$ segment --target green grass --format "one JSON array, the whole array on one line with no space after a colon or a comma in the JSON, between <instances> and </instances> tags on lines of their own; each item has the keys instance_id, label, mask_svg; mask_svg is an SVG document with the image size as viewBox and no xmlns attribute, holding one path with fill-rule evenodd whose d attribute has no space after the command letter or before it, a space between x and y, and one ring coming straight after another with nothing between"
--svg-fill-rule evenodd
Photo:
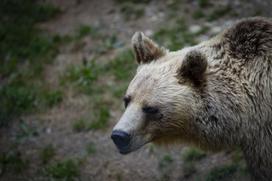
<instances>
[{"instance_id":1,"label":"green grass","mask_svg":"<svg viewBox=\"0 0 272 181\"><path fill-rule=\"evenodd\" d=\"M38 131L35 127L31 126L22 120L21 120L17 123L19 128L16 132L16 141L18 141L19 142L31 137L34 137L39 135Z\"/></svg>"},{"instance_id":2,"label":"green grass","mask_svg":"<svg viewBox=\"0 0 272 181\"><path fill-rule=\"evenodd\" d=\"M6 173L20 173L25 170L28 166L28 162L29 163L26 159L23 159L21 153L18 151L14 150L6 153L0 153L0 165L1 175L5 174Z\"/></svg>"},{"instance_id":3,"label":"green grass","mask_svg":"<svg viewBox=\"0 0 272 181\"><path fill-rule=\"evenodd\" d=\"M86 152L89 154L87 155L92 155L96 153L96 148L94 143L92 142L91 142L87 144L86 147Z\"/></svg>"},{"instance_id":4,"label":"green grass","mask_svg":"<svg viewBox=\"0 0 272 181\"><path fill-rule=\"evenodd\" d=\"M208 7L210 4L209 0L199 0L197 1L199 6L202 8Z\"/></svg>"},{"instance_id":5,"label":"green grass","mask_svg":"<svg viewBox=\"0 0 272 181\"><path fill-rule=\"evenodd\" d=\"M222 17L228 14L232 11L232 9L230 5L226 5L228 6L224 6L216 8L207 16L207 20L209 21L213 21Z\"/></svg>"},{"instance_id":6,"label":"green grass","mask_svg":"<svg viewBox=\"0 0 272 181\"><path fill-rule=\"evenodd\" d=\"M183 174L185 178L187 178L191 176L193 174L197 172L197 170L194 162L189 162L191 163L184 163L183 168L182 166L183 172Z\"/></svg>"},{"instance_id":7,"label":"green grass","mask_svg":"<svg viewBox=\"0 0 272 181\"><path fill-rule=\"evenodd\" d=\"M39 4L32 0L26 0L22 1L16 0L4 0L0 2L0 21L2 25L0 28L0 35L1 39L0 46L0 56L2 60L2 65L0 69L1 76L7 76L14 72L22 62L29 61L35 63L36 57L48 57L54 52L55 48L55 44L51 38L45 35L40 33L41 31L34 26L36 23L44 21L49 19L55 16L59 11L58 9L53 6L49 4Z\"/></svg>"},{"instance_id":8,"label":"green grass","mask_svg":"<svg viewBox=\"0 0 272 181\"><path fill-rule=\"evenodd\" d=\"M10 84L12 85L8 85L1 87L0 88L0 100L1 98L0 107L1 107L0 112L0 126L3 126L7 124L10 119L19 115L24 112L26 112L30 110L35 106L36 92L32 87L29 87L21 85L14 85Z\"/></svg>"},{"instance_id":9,"label":"green grass","mask_svg":"<svg viewBox=\"0 0 272 181\"><path fill-rule=\"evenodd\" d=\"M55 179L58 179L70 181L75 180L80 174L80 170L78 161L71 159L65 159L67 160L58 161L51 164L47 166L45 170L46 174Z\"/></svg>"},{"instance_id":10,"label":"green grass","mask_svg":"<svg viewBox=\"0 0 272 181\"><path fill-rule=\"evenodd\" d=\"M171 156L172 155L168 155L168 153L166 156L165 154L159 162L159 169L163 170L164 168L173 163L174 160L173 159Z\"/></svg>"},{"instance_id":11,"label":"green grass","mask_svg":"<svg viewBox=\"0 0 272 181\"><path fill-rule=\"evenodd\" d=\"M204 12L200 9L198 9L194 11L192 15L193 18L196 19L200 19L204 17L205 17L205 16Z\"/></svg>"},{"instance_id":12,"label":"green grass","mask_svg":"<svg viewBox=\"0 0 272 181\"><path fill-rule=\"evenodd\" d=\"M44 85L43 81L37 81L42 75L44 65L51 62L58 51L58 46L60 41L37 28L36 23L45 21L55 16L59 11L59 9L49 4L43 3L38 3L33 0L26 0L22 1L16 0L4 0L0 2L0 22L2 26L0 28L0 36L1 40L0 45L0 57L1 61L0 72L0 79L2 80L0 88L0 126L7 125L9 121L23 114L28 113L41 106L52 106L61 101L60 94L49 90L44 90L46 86Z\"/></svg>"},{"instance_id":13,"label":"green grass","mask_svg":"<svg viewBox=\"0 0 272 181\"><path fill-rule=\"evenodd\" d=\"M93 60L87 62L82 64L83 65L73 66L69 67L62 79L63 84L67 84L65 85L72 83L74 87L85 93L89 94L93 93L94 90L95 92L96 85L94 84L98 77L100 70L100 68L97 63Z\"/></svg>"},{"instance_id":14,"label":"green grass","mask_svg":"<svg viewBox=\"0 0 272 181\"><path fill-rule=\"evenodd\" d=\"M43 164L47 164L55 155L55 151L54 147L50 144L51 145L48 145L41 150L39 154L39 156Z\"/></svg>"},{"instance_id":15,"label":"green grass","mask_svg":"<svg viewBox=\"0 0 272 181\"><path fill-rule=\"evenodd\" d=\"M86 120L84 119L80 119L78 120L75 122L74 122L73 126L73 130L74 132L78 132L87 131L88 129L88 125Z\"/></svg>"},{"instance_id":16,"label":"green grass","mask_svg":"<svg viewBox=\"0 0 272 181\"><path fill-rule=\"evenodd\" d=\"M90 35L94 37L97 36L99 36L99 33L98 33L96 28L91 27L93 26L85 25L80 25L78 29L77 30L75 37L75 39L80 39L88 35Z\"/></svg>"},{"instance_id":17,"label":"green grass","mask_svg":"<svg viewBox=\"0 0 272 181\"><path fill-rule=\"evenodd\" d=\"M97 115L95 116L97 119L90 123L89 128L90 129L95 130L99 129L103 129L107 126L110 116L109 108L105 106L101 106L95 114Z\"/></svg>"},{"instance_id":18,"label":"green grass","mask_svg":"<svg viewBox=\"0 0 272 181\"><path fill-rule=\"evenodd\" d=\"M50 91L45 91L42 96L43 96L44 102L45 105L49 107L51 107L62 102L63 98L63 92L59 90L48 90Z\"/></svg>"},{"instance_id":19,"label":"green grass","mask_svg":"<svg viewBox=\"0 0 272 181\"><path fill-rule=\"evenodd\" d=\"M178 50L184 47L185 46L193 45L196 44L195 38L193 34L189 32L188 27L186 23L183 19L177 19L175 23L175 25L165 28L160 29L159 31L155 32L154 37L155 40L166 47L173 51Z\"/></svg>"},{"instance_id":20,"label":"green grass","mask_svg":"<svg viewBox=\"0 0 272 181\"><path fill-rule=\"evenodd\" d=\"M0 89L0 101L1 99L0 105L1 109L0 110L0 127L7 125L9 121L23 114L33 112L31 111L35 110L43 109L47 107L51 107L61 102L62 100L62 93L57 90L49 90L41 85L30 82L32 81L27 82L27 80L20 80L16 78L8 83L3 85Z\"/></svg>"},{"instance_id":21,"label":"green grass","mask_svg":"<svg viewBox=\"0 0 272 181\"><path fill-rule=\"evenodd\" d=\"M183 154L182 157L185 163L186 162L191 162L198 161L207 156L206 155L203 151L202 151L198 149L194 148L188 148L190 149L186 149Z\"/></svg>"},{"instance_id":22,"label":"green grass","mask_svg":"<svg viewBox=\"0 0 272 181\"><path fill-rule=\"evenodd\" d=\"M110 116L109 108L108 107L103 105L105 103L103 103L100 105L99 106L97 102L97 107L94 108L93 113L95 115L91 116L93 117L91 121L88 121L84 119L80 119L73 123L73 129L75 132L79 132L93 130L98 130L103 129L107 127Z\"/></svg>"},{"instance_id":23,"label":"green grass","mask_svg":"<svg viewBox=\"0 0 272 181\"><path fill-rule=\"evenodd\" d=\"M225 165L218 167L215 168L210 171L205 178L205 181L216 181L226 179L224 180L229 180L232 175L238 170L238 165L234 164L229 164L231 165Z\"/></svg>"},{"instance_id":24,"label":"green grass","mask_svg":"<svg viewBox=\"0 0 272 181\"><path fill-rule=\"evenodd\" d=\"M126 81L130 80L133 76L135 72L136 68L136 63L134 59L134 56L131 50L125 50L121 52L107 65L106 66L106 71L107 71L115 76L114 77L118 80Z\"/></svg>"},{"instance_id":25,"label":"green grass","mask_svg":"<svg viewBox=\"0 0 272 181\"><path fill-rule=\"evenodd\" d=\"M120 3L121 4L129 2L132 3L136 4L139 3L143 4L151 2L151 0L113 0L117 3Z\"/></svg>"},{"instance_id":26,"label":"green grass","mask_svg":"<svg viewBox=\"0 0 272 181\"><path fill-rule=\"evenodd\" d=\"M145 12L144 10L144 6L140 4L135 4L128 2L126 3L121 4L121 8L120 10L123 15L126 21L127 20L134 20L139 18L143 16Z\"/></svg>"}]
</instances>

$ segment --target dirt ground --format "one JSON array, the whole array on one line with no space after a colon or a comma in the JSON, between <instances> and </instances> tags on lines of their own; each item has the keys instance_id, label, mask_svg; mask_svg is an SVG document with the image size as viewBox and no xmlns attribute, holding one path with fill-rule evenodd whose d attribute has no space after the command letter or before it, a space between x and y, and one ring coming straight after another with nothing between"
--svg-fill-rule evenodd
<instances>
[{"instance_id":1,"label":"dirt ground","mask_svg":"<svg viewBox=\"0 0 272 181\"><path fill-rule=\"evenodd\" d=\"M105 129L74 132L73 128L74 122L82 117L92 116L93 106L89 106L92 101L88 95L76 92L69 85L65 90L65 95L62 102L48 110L22 116L20 119L14 120L12 125L6 128L1 128L0 146L2 150L8 150L15 145L27 162L27 166L21 173L7 172L0 175L0 180L13 181L20 180L57 180L57 177L53 177L43 172L44 165L39 156L41 151L45 146L50 145L54 148L55 152L52 162L67 159L75 159L80 161L79 170L80 174L72 178L60 178L60 180L106 181L115 180L131 180L135 181L150 180L209 180L208 174L215 168L235 163L233 158L235 154L231 151L216 153L206 153L204 157L193 162L193 166L184 161L184 152L190 148L183 145L175 145L165 148L149 144L137 151L125 156L120 155L110 139L111 130L123 112L122 100L111 100L111 95L105 92L103 99L107 100L110 108L109 121ZM115 35L119 44L112 49L98 55L95 53L99 45L93 38L84 37L78 42L69 43L62 45L52 64L46 65L44 73L44 81L52 87L60 87L60 78L69 66L81 64L84 59L91 59L95 57L103 62L113 58L121 48L130 47L130 39L135 31L142 31L151 36L160 29L171 25L173 19L180 17L185 18L190 31L196 31L201 26L207 26L211 28L195 38L200 42L221 31L223 27L227 26L239 18L256 15L270 15L257 9L254 3L239 1L224 0L213 2L213 6L204 9L204 16L219 7L229 5L232 11L210 21L203 18L193 18L192 13L197 7L197 1L184 0L180 1L171 0L163 1L152 1L140 4L145 13L136 18L125 18L131 14L122 12L121 1L105 0L47 0L61 9L61 13L55 18L38 26L53 35L58 34L62 36L74 34L81 25L86 25L99 28L100 33L108 36ZM239 170L230 175L226 172L223 176L217 177L221 180L248 180L248 174L243 172ZM86 153L86 146L91 144L96 146L90 155ZM105 79L101 78L105 85L111 85L115 82L111 78ZM27 131L27 135L20 136L23 127L34 132ZM175 8L168 8L175 5L179 5Z\"/></svg>"}]
</instances>

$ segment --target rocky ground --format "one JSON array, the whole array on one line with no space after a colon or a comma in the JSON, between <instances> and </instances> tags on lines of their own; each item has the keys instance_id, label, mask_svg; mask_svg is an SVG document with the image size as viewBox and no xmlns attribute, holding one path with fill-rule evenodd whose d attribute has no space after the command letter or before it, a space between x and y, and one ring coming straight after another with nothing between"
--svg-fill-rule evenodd
<instances>
[{"instance_id":1,"label":"rocky ground","mask_svg":"<svg viewBox=\"0 0 272 181\"><path fill-rule=\"evenodd\" d=\"M135 152L125 156L120 155L113 144L110 138L111 129L121 115L124 109L122 105L122 96L136 68L130 49L130 39L135 31L142 31L170 49L175 50L203 41L216 34L239 18L260 15L268 17L270 12L262 10L263 6L257 6L256 2L237 0L233 1L227 0L214 1L204 0L169 0L165 1L147 0L98 0L50 0L42 2L50 3L59 8L60 12L52 19L35 25L56 38L61 39L62 43L57 47L58 51L51 62L44 65L39 78L40 84L46 85L46 89L52 89L60 91L53 98L53 104L46 108L28 112L15 117L8 126L1 127L0 134L0 180L95 180L100 181L119 180L208 180L249 180L248 172L243 159L239 150L216 153L205 153L197 149L183 145L174 145L168 148L163 148L150 144Z\"/></svg>"}]
</instances>

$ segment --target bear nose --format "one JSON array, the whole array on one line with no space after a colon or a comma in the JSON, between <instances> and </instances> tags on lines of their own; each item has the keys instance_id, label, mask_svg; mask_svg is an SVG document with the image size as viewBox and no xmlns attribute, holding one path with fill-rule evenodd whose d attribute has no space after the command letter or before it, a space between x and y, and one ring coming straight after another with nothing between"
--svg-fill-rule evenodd
<instances>
[{"instance_id":1,"label":"bear nose","mask_svg":"<svg viewBox=\"0 0 272 181\"><path fill-rule=\"evenodd\" d=\"M121 153L126 151L128 148L131 138L131 136L127 133L123 131L119 130L114 130L112 133L111 137L113 141Z\"/></svg>"}]
</instances>

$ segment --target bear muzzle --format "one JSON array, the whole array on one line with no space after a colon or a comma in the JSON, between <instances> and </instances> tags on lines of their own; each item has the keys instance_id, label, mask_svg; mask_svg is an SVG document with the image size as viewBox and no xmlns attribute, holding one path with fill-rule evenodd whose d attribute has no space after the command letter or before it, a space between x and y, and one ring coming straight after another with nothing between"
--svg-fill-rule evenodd
<instances>
[{"instance_id":1,"label":"bear muzzle","mask_svg":"<svg viewBox=\"0 0 272 181\"><path fill-rule=\"evenodd\" d=\"M131 140L131 136L127 133L123 131L119 130L114 130L111 135L111 138L121 154L126 154L130 152L130 148L129 150Z\"/></svg>"}]
</instances>

